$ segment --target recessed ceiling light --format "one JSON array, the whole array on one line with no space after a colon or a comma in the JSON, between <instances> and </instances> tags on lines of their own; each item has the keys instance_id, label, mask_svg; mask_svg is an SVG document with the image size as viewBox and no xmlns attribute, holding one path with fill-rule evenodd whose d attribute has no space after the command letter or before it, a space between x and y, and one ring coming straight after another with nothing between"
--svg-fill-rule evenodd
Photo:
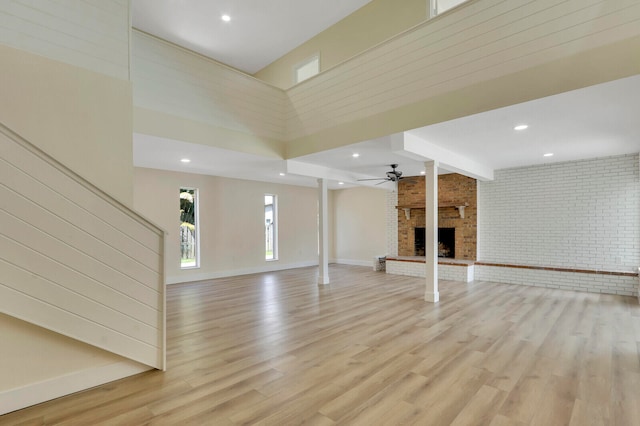
<instances>
[{"instance_id":1,"label":"recessed ceiling light","mask_svg":"<svg viewBox=\"0 0 640 426\"><path fill-rule=\"evenodd\" d=\"M420 172L421 175L425 175L426 174L426 170L425 172L424 170Z\"/></svg>"},{"instance_id":2,"label":"recessed ceiling light","mask_svg":"<svg viewBox=\"0 0 640 426\"><path fill-rule=\"evenodd\" d=\"M353 158L357 158L361 155L358 153L353 153L352 156Z\"/></svg>"},{"instance_id":3,"label":"recessed ceiling light","mask_svg":"<svg viewBox=\"0 0 640 426\"><path fill-rule=\"evenodd\" d=\"M520 131L524 130L528 128L528 125L526 124L521 124L514 127L514 130L519 131Z\"/></svg>"},{"instance_id":4,"label":"recessed ceiling light","mask_svg":"<svg viewBox=\"0 0 640 426\"><path fill-rule=\"evenodd\" d=\"M224 22L228 22L232 19L231 18L229 15L225 14L224 13L221 17L221 18Z\"/></svg>"},{"instance_id":5,"label":"recessed ceiling light","mask_svg":"<svg viewBox=\"0 0 640 426\"><path fill-rule=\"evenodd\" d=\"M280 176L285 176L285 173L281 173L283 172L279 173Z\"/></svg>"},{"instance_id":6,"label":"recessed ceiling light","mask_svg":"<svg viewBox=\"0 0 640 426\"><path fill-rule=\"evenodd\" d=\"M542 156L546 157L550 157L554 155L553 153L546 153Z\"/></svg>"},{"instance_id":7,"label":"recessed ceiling light","mask_svg":"<svg viewBox=\"0 0 640 426\"><path fill-rule=\"evenodd\" d=\"M344 185L344 182L340 182L337 184L341 185Z\"/></svg>"},{"instance_id":8,"label":"recessed ceiling light","mask_svg":"<svg viewBox=\"0 0 640 426\"><path fill-rule=\"evenodd\" d=\"M186 158L182 158L180 161L183 163L190 163L191 161L190 159Z\"/></svg>"}]
</instances>

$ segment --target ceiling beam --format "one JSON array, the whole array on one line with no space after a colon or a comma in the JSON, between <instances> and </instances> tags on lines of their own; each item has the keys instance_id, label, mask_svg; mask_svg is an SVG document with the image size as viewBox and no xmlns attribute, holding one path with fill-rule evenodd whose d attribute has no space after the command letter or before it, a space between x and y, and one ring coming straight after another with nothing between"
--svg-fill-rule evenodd
<instances>
[{"instance_id":1,"label":"ceiling beam","mask_svg":"<svg viewBox=\"0 0 640 426\"><path fill-rule=\"evenodd\" d=\"M364 174L345 171L315 164L292 160L286 160L286 169L288 174L294 174L298 175L325 179L363 186L377 187L381 189L393 189L388 185L384 185L376 186L383 180L377 181L359 181L359 179L375 179L381 176L373 176Z\"/></svg>"},{"instance_id":2,"label":"ceiling beam","mask_svg":"<svg viewBox=\"0 0 640 426\"><path fill-rule=\"evenodd\" d=\"M414 135L408 132L404 132L391 135L391 146L394 153L419 161L430 161L434 160L439 162L441 168L483 181L494 180L494 169L469 158L436 145Z\"/></svg>"}]
</instances>

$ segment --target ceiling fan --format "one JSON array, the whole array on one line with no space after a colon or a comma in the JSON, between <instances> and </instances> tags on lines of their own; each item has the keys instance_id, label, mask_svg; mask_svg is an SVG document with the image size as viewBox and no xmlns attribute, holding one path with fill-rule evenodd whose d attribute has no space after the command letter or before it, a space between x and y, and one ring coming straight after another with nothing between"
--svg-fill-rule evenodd
<instances>
[{"instance_id":1,"label":"ceiling fan","mask_svg":"<svg viewBox=\"0 0 640 426\"><path fill-rule=\"evenodd\" d=\"M398 164L389 164L392 170L386 172L386 177L366 179L358 179L358 181L362 181L381 180L381 182L375 185L379 185L388 182L397 182L401 179L403 179L401 171L397 170Z\"/></svg>"}]
</instances>

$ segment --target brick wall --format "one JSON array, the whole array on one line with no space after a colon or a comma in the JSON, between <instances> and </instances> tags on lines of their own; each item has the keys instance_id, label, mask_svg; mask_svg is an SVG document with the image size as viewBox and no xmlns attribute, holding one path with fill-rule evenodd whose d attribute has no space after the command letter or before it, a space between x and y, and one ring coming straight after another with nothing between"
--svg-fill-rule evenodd
<instances>
[{"instance_id":1,"label":"brick wall","mask_svg":"<svg viewBox=\"0 0 640 426\"><path fill-rule=\"evenodd\" d=\"M439 175L438 184L438 199L439 203L438 216L438 226L445 228L455 228L455 259L476 260L477 196L477 184L475 179L457 174ZM404 210L399 207L397 214L398 256L409 256L414 255L414 227L425 227L425 209L412 209L410 213L410 219L406 219ZM413 177L399 181L397 206L417 205L425 206L425 177ZM458 209L452 206L464 205L469 204L465 209L465 219L461 218Z\"/></svg>"},{"instance_id":2,"label":"brick wall","mask_svg":"<svg viewBox=\"0 0 640 426\"><path fill-rule=\"evenodd\" d=\"M599 270L636 271L640 263L640 204L638 180L638 154L495 171L495 181L478 182L478 203L480 213L478 219L478 260L497 263L508 263Z\"/></svg>"},{"instance_id":3,"label":"brick wall","mask_svg":"<svg viewBox=\"0 0 640 426\"><path fill-rule=\"evenodd\" d=\"M495 171L495 181L478 182L478 260L483 262L626 272L636 272L640 262L640 203L638 154L627 155ZM568 272L535 271L481 266L476 265L476 279L607 293L632 294L631 285L638 282L636 278L575 274Z\"/></svg>"}]
</instances>

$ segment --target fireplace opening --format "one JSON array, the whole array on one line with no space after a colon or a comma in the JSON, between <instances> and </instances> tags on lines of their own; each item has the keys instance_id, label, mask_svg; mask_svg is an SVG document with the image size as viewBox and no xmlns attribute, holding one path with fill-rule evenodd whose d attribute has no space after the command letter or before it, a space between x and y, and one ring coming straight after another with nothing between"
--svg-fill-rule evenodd
<instances>
[{"instance_id":1,"label":"fireplace opening","mask_svg":"<svg viewBox=\"0 0 640 426\"><path fill-rule=\"evenodd\" d=\"M455 258L455 228L438 228L438 257L449 258Z\"/></svg>"},{"instance_id":2,"label":"fireplace opening","mask_svg":"<svg viewBox=\"0 0 640 426\"><path fill-rule=\"evenodd\" d=\"M455 228L438 228L438 257L449 258L455 258ZM425 228L421 227L416 227L414 230L414 256L425 256Z\"/></svg>"},{"instance_id":3,"label":"fireplace opening","mask_svg":"<svg viewBox=\"0 0 640 426\"><path fill-rule=\"evenodd\" d=\"M416 227L414 230L414 256L425 256L425 229L423 226L422 228Z\"/></svg>"}]
</instances>

